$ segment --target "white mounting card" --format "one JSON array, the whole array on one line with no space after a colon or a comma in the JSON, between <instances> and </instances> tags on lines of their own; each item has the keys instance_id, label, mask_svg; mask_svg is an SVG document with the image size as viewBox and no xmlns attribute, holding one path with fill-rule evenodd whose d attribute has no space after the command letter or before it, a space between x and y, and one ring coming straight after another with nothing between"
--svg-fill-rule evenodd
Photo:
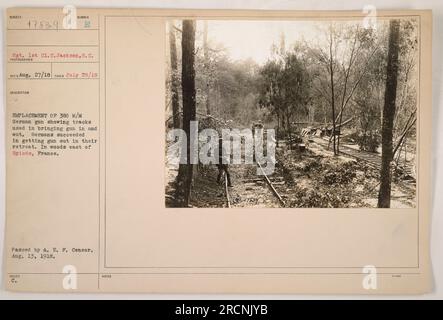
<instances>
[{"instance_id":1,"label":"white mounting card","mask_svg":"<svg viewBox=\"0 0 443 320\"><path fill-rule=\"evenodd\" d=\"M80 292L255 293L328 293L401 294L426 293L431 289L429 245L431 178L431 92L432 12L427 10L383 11L365 13L353 11L277 11L66 8L8 8L6 15L6 134L7 190L5 262L5 285L12 291Z\"/></svg>"}]
</instances>

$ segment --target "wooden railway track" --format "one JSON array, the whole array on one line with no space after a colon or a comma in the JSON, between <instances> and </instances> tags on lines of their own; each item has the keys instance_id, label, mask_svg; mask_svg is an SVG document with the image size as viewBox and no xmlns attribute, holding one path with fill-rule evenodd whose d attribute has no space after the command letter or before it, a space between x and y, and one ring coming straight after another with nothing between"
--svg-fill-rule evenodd
<instances>
[{"instance_id":1,"label":"wooden railway track","mask_svg":"<svg viewBox=\"0 0 443 320\"><path fill-rule=\"evenodd\" d=\"M226 199L226 203L228 208L231 208L231 202L229 193L227 177L226 173L224 173L224 186Z\"/></svg>"},{"instance_id":2,"label":"wooden railway track","mask_svg":"<svg viewBox=\"0 0 443 320\"><path fill-rule=\"evenodd\" d=\"M264 180L274 196L277 198L281 206L284 207L286 206L285 202L274 186L272 182L266 174L262 167L258 162L257 165L261 171L262 172L263 180ZM228 183L226 174L224 174L224 187L226 202L226 206L229 208L233 207L232 206L231 199L229 191Z\"/></svg>"},{"instance_id":3,"label":"wooden railway track","mask_svg":"<svg viewBox=\"0 0 443 320\"><path fill-rule=\"evenodd\" d=\"M281 206L284 207L286 206L285 202L280 194L279 194L270 178L268 176L265 172L260 164L261 163L256 162L256 163L262 174L263 179L269 188L272 193L278 200ZM227 178L225 172L224 174L224 187L226 202L226 206L229 208L233 207L232 206L231 199L228 186ZM257 179L252 179L255 181L262 180L261 178L257 177ZM244 155L242 152L242 157L244 160ZM264 133L266 133L266 129L265 128ZM265 185L262 186L265 187Z\"/></svg>"},{"instance_id":4,"label":"wooden railway track","mask_svg":"<svg viewBox=\"0 0 443 320\"><path fill-rule=\"evenodd\" d=\"M373 168L380 170L381 166L381 156L377 154L364 151L361 151L342 145L341 144L339 152L347 156L363 161ZM326 149L328 148L328 141L321 138L313 138L313 141L321 146ZM409 164L405 169L406 174L412 178L415 182L415 179L412 174L412 165Z\"/></svg>"},{"instance_id":5,"label":"wooden railway track","mask_svg":"<svg viewBox=\"0 0 443 320\"><path fill-rule=\"evenodd\" d=\"M381 169L381 157L379 154L362 151L354 149L344 145L340 145L340 153L346 156L351 157L364 162L369 166L375 169ZM286 204L282 197L276 189L274 184L280 184L279 179L280 177L273 177L272 181L265 172L262 166L257 162L257 166L262 173L262 177L257 177L252 179L248 179L245 181L253 181L257 182L263 180L266 184L261 184L264 188L268 187L274 196L279 202L282 207L286 207ZM224 188L226 200L226 207L231 208L232 204L226 174L224 174L223 179ZM328 141L322 138L314 137L313 139L314 143L316 143L326 149L328 148ZM411 164L407 164L405 171L409 176L408 180L415 183L415 179L411 173L413 169Z\"/></svg>"},{"instance_id":6,"label":"wooden railway track","mask_svg":"<svg viewBox=\"0 0 443 320\"><path fill-rule=\"evenodd\" d=\"M257 164L260 169L267 184L273 193L278 199L282 206L285 207L286 205L280 194L278 193L270 180L264 171L261 165L257 161Z\"/></svg>"}]
</instances>

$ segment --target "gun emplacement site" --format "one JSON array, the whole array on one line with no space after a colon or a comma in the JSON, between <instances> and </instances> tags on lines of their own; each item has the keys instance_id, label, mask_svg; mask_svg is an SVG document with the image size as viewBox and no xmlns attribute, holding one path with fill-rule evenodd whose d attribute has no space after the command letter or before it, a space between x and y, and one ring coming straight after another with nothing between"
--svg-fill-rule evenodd
<instances>
[{"instance_id":1,"label":"gun emplacement site","mask_svg":"<svg viewBox=\"0 0 443 320\"><path fill-rule=\"evenodd\" d=\"M165 164L165 207L265 208L414 208L416 204L416 170L418 87L418 22L413 18L396 19L380 19L373 25L365 25L361 20L315 21L172 20L167 23L166 117L165 122L166 132L179 132L166 137ZM231 150L236 139L241 142L238 156L224 154L224 146ZM215 161L191 161L193 149ZM219 140L225 130L231 132L231 140ZM185 143L178 147L177 137L183 137ZM194 143L191 138L193 132L200 134ZM249 129L252 140L243 135ZM254 143L251 148L247 143L248 139ZM218 148L207 148L210 143ZM255 143L260 136L260 144Z\"/></svg>"}]
</instances>

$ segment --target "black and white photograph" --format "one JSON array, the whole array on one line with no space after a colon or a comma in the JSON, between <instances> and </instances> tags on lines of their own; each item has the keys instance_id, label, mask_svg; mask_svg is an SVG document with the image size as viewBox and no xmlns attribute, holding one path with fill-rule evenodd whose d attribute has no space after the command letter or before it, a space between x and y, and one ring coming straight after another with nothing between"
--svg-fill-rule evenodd
<instances>
[{"instance_id":1,"label":"black and white photograph","mask_svg":"<svg viewBox=\"0 0 443 320\"><path fill-rule=\"evenodd\" d=\"M166 74L166 148L165 153L166 207L341 208L414 208L416 200L417 127L419 54L418 19L405 17L396 19L320 20L316 21L192 20L172 20L167 23L166 38L167 67Z\"/></svg>"}]
</instances>

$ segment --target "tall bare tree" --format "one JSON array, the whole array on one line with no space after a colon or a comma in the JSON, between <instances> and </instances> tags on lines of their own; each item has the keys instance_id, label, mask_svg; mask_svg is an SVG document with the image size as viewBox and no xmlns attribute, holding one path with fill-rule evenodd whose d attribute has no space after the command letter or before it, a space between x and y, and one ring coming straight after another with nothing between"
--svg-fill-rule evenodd
<instances>
[{"instance_id":1,"label":"tall bare tree","mask_svg":"<svg viewBox=\"0 0 443 320\"><path fill-rule=\"evenodd\" d=\"M397 85L398 79L399 57L400 24L399 20L390 20L389 35L389 43L387 65L387 73L384 105L383 109L382 132L382 162L380 176L380 186L378 198L378 208L389 208L391 200L391 179L392 181L391 162L393 159L393 127L396 107Z\"/></svg>"},{"instance_id":2,"label":"tall bare tree","mask_svg":"<svg viewBox=\"0 0 443 320\"><path fill-rule=\"evenodd\" d=\"M204 66L208 73L209 74L210 67L209 56L208 35L208 25L207 21L204 22L203 39L203 46L204 62ZM209 78L206 84L205 93L206 99L205 104L206 102L206 114L209 115L211 114L210 97L210 85Z\"/></svg>"},{"instance_id":3,"label":"tall bare tree","mask_svg":"<svg viewBox=\"0 0 443 320\"><path fill-rule=\"evenodd\" d=\"M334 155L338 155L338 151L336 147L336 121L335 98L334 75L334 67L333 44L333 35L332 26L330 27L329 44L329 68L330 80L331 98L332 120L332 131L333 147L333 151Z\"/></svg>"},{"instance_id":4,"label":"tall bare tree","mask_svg":"<svg viewBox=\"0 0 443 320\"><path fill-rule=\"evenodd\" d=\"M196 99L195 76L195 21L191 20L183 20L182 33L182 40L181 44L182 48L182 76L181 74L183 109L183 129L187 136L187 164L181 164L179 168L178 178L179 180L179 187L178 189L182 194L183 207L189 205L193 173L193 166L190 162L191 156L191 141L190 122L196 120Z\"/></svg>"},{"instance_id":5,"label":"tall bare tree","mask_svg":"<svg viewBox=\"0 0 443 320\"><path fill-rule=\"evenodd\" d=\"M169 29L170 58L171 70L171 94L173 125L174 128L180 128L179 100L179 85L178 72L177 53L175 33L175 27L173 22L170 22Z\"/></svg>"},{"instance_id":6,"label":"tall bare tree","mask_svg":"<svg viewBox=\"0 0 443 320\"><path fill-rule=\"evenodd\" d=\"M350 105L353 98L363 79L367 76L368 68L372 63L374 57L380 48L380 44L377 40L376 34L371 30L362 29L358 24L345 24L343 25L331 23L325 33L324 45L320 45L316 48L311 48L310 53L317 58L320 63L327 71L326 74L315 72L317 81L314 81L314 89L324 98L331 108L331 114L332 130L329 143L333 142L334 155L339 154L340 144L340 132L342 128L349 121L344 118L346 108Z\"/></svg>"}]
</instances>

